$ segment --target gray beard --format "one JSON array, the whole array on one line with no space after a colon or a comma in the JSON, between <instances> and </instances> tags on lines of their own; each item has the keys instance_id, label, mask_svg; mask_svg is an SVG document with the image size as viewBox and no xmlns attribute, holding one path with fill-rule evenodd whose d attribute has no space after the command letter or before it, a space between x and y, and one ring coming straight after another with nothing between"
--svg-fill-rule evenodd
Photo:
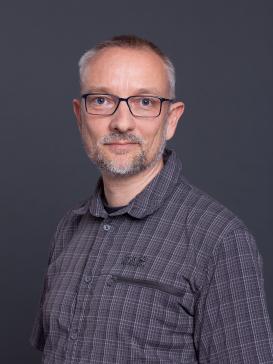
<instances>
[{"instance_id":1,"label":"gray beard","mask_svg":"<svg viewBox=\"0 0 273 364\"><path fill-rule=\"evenodd\" d=\"M135 156L130 165L128 165L125 167L118 166L112 161L106 160L102 157L100 153L97 154L96 159L92 159L93 163L99 168L101 172L103 171L108 174L112 176L126 176L135 175L147 169L155 166L157 162L161 159L165 148L166 142L160 144L160 148L152 160L148 162L147 159L146 154L143 150L136 156Z\"/></svg>"},{"instance_id":2,"label":"gray beard","mask_svg":"<svg viewBox=\"0 0 273 364\"><path fill-rule=\"evenodd\" d=\"M92 162L100 171L110 175L113 177L128 176L135 175L147 169L155 166L157 162L161 160L166 144L166 137L167 123L165 122L164 130L163 131L161 141L158 149L155 154L149 162L147 159L146 151L142 150L135 156L130 164L126 166L120 166L116 165L113 161L105 159L98 146L92 151L89 150L87 145L85 142L85 138L82 134L82 138L86 152L88 156ZM138 138L133 135L115 132L110 135L103 138L100 144L105 144L119 140L124 140L138 143L143 146L143 140Z\"/></svg>"}]
</instances>

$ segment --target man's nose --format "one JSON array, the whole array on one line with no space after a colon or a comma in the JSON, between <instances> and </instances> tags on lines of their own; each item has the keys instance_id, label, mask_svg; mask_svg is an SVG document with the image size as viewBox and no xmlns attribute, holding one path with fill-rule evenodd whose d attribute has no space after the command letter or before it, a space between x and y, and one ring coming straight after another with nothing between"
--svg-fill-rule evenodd
<instances>
[{"instance_id":1,"label":"man's nose","mask_svg":"<svg viewBox=\"0 0 273 364\"><path fill-rule=\"evenodd\" d=\"M113 130L118 130L121 132L125 132L129 130L133 130L135 127L135 119L133 115L132 115L126 102L125 101L121 101L115 113L112 115L110 124L110 128Z\"/></svg>"}]
</instances>

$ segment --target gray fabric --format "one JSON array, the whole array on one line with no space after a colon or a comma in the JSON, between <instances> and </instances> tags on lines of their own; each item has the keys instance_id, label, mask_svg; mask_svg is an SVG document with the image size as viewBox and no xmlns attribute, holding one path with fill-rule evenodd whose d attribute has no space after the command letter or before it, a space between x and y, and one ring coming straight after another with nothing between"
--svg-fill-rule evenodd
<instances>
[{"instance_id":1,"label":"gray fabric","mask_svg":"<svg viewBox=\"0 0 273 364\"><path fill-rule=\"evenodd\" d=\"M43 351L43 363L52 364L123 363L273 363L273 340L265 300L262 272L262 262L253 237L241 220L219 203L186 181L182 174L181 163L174 151L166 149L164 155L164 167L148 186L125 207L111 214L106 213L101 200L102 180L100 179L92 197L76 208L68 212L59 223L52 244L40 307L31 337L31 344Z\"/></svg>"}]
</instances>

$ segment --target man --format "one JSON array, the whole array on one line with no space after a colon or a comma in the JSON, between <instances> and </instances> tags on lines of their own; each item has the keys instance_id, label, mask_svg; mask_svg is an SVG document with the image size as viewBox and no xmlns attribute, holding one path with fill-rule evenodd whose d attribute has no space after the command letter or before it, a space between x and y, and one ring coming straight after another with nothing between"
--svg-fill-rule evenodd
<instances>
[{"instance_id":1,"label":"man","mask_svg":"<svg viewBox=\"0 0 273 364\"><path fill-rule=\"evenodd\" d=\"M174 101L174 70L171 62L154 44L134 36L120 36L100 44L83 55L80 61L81 98L73 100L73 107L87 154L102 173L92 197L67 213L59 224L52 243L47 272L38 316L33 331L31 341L34 346L43 351L43 364L127 363L273 363L273 348L272 333L266 308L262 274L262 263L253 238L243 223L222 205L190 184L182 175L181 163L175 152L166 148L166 141L172 138L184 109L183 102Z\"/></svg>"}]
</instances>

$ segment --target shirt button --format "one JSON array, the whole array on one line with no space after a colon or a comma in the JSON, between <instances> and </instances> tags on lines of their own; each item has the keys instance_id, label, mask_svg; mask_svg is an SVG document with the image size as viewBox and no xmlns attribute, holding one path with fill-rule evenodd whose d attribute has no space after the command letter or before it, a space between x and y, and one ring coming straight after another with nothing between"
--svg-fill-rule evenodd
<instances>
[{"instance_id":1,"label":"shirt button","mask_svg":"<svg viewBox=\"0 0 273 364\"><path fill-rule=\"evenodd\" d=\"M73 331L70 336L71 339L73 340L77 339L78 334L77 331Z\"/></svg>"},{"instance_id":2,"label":"shirt button","mask_svg":"<svg viewBox=\"0 0 273 364\"><path fill-rule=\"evenodd\" d=\"M113 277L111 276L109 276L106 282L107 286L110 286L108 287L112 286L113 282Z\"/></svg>"},{"instance_id":3,"label":"shirt button","mask_svg":"<svg viewBox=\"0 0 273 364\"><path fill-rule=\"evenodd\" d=\"M91 281L92 277L87 275L85 275L84 280L87 284L88 283Z\"/></svg>"},{"instance_id":4,"label":"shirt button","mask_svg":"<svg viewBox=\"0 0 273 364\"><path fill-rule=\"evenodd\" d=\"M105 231L109 231L111 227L110 225L106 224L105 225L104 223L103 228Z\"/></svg>"}]
</instances>

